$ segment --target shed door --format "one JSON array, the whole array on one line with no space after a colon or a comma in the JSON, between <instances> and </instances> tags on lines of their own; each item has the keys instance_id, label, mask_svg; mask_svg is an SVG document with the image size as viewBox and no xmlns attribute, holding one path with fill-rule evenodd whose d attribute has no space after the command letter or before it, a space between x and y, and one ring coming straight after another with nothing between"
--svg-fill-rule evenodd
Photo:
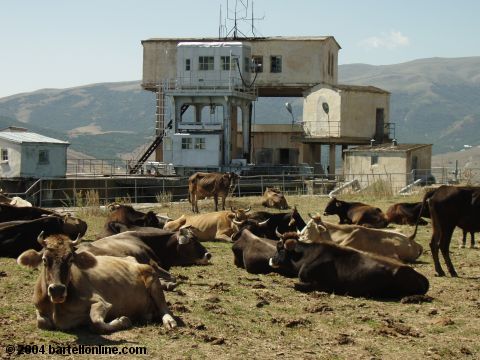
<instances>
[{"instance_id":1,"label":"shed door","mask_svg":"<svg viewBox=\"0 0 480 360\"><path fill-rule=\"evenodd\" d=\"M384 138L384 109L382 108L377 108L376 111L376 126L375 139L377 143L382 143Z\"/></svg>"}]
</instances>

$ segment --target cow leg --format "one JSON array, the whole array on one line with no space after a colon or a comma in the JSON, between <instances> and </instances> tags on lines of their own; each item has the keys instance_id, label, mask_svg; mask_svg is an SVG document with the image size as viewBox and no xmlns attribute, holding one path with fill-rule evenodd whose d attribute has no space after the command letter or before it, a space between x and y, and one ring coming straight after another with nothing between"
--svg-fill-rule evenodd
<instances>
[{"instance_id":1,"label":"cow leg","mask_svg":"<svg viewBox=\"0 0 480 360\"><path fill-rule=\"evenodd\" d=\"M104 300L102 297L96 297L95 302L91 305L90 312L90 318L92 325L93 330L99 333L108 333L126 329L131 327L132 324L129 318L125 316L120 317L113 320L108 323L105 322L105 319L109 310L111 309L112 305Z\"/></svg>"},{"instance_id":2,"label":"cow leg","mask_svg":"<svg viewBox=\"0 0 480 360\"><path fill-rule=\"evenodd\" d=\"M177 285L176 278L170 274L170 273L159 266L156 261L150 259L149 263L155 270L156 271L162 285L162 288L167 291L172 291Z\"/></svg>"},{"instance_id":3,"label":"cow leg","mask_svg":"<svg viewBox=\"0 0 480 360\"><path fill-rule=\"evenodd\" d=\"M477 248L477 246L475 244L475 237L474 232L472 232L470 233L471 237L471 243L470 248Z\"/></svg>"},{"instance_id":4,"label":"cow leg","mask_svg":"<svg viewBox=\"0 0 480 360\"><path fill-rule=\"evenodd\" d=\"M460 244L460 248L465 248L466 244L467 232L464 230L462 230L463 235L462 239L462 243Z\"/></svg>"},{"instance_id":5,"label":"cow leg","mask_svg":"<svg viewBox=\"0 0 480 360\"><path fill-rule=\"evenodd\" d=\"M228 234L217 232L215 235L215 240L225 241L228 242L232 242L231 236L226 235Z\"/></svg>"},{"instance_id":6,"label":"cow leg","mask_svg":"<svg viewBox=\"0 0 480 360\"><path fill-rule=\"evenodd\" d=\"M452 277L456 277L458 276L451 261L449 251L449 247L454 228L450 229L444 229L439 240L439 247L445 261L447 268L449 272Z\"/></svg>"},{"instance_id":7,"label":"cow leg","mask_svg":"<svg viewBox=\"0 0 480 360\"><path fill-rule=\"evenodd\" d=\"M429 246L430 245L432 256L434 262L434 266L438 276L445 276L445 273L441 267L440 263L439 262L439 254L438 256L439 250L438 242L437 240L438 234L433 233L431 239Z\"/></svg>"},{"instance_id":8,"label":"cow leg","mask_svg":"<svg viewBox=\"0 0 480 360\"><path fill-rule=\"evenodd\" d=\"M225 210L225 206L226 196L222 196L222 209Z\"/></svg>"},{"instance_id":9,"label":"cow leg","mask_svg":"<svg viewBox=\"0 0 480 360\"><path fill-rule=\"evenodd\" d=\"M216 194L215 193L214 197L215 211L218 211L218 195Z\"/></svg>"},{"instance_id":10,"label":"cow leg","mask_svg":"<svg viewBox=\"0 0 480 360\"><path fill-rule=\"evenodd\" d=\"M51 320L47 316L43 316L37 309L36 311L37 323L37 327L40 329L46 330L50 330L55 328L55 326Z\"/></svg>"},{"instance_id":11,"label":"cow leg","mask_svg":"<svg viewBox=\"0 0 480 360\"><path fill-rule=\"evenodd\" d=\"M162 288L162 286L158 278L155 278L149 285L149 289L152 299L153 299L161 317L163 323L166 328L171 329L176 328L177 324L170 312L167 305Z\"/></svg>"}]
</instances>

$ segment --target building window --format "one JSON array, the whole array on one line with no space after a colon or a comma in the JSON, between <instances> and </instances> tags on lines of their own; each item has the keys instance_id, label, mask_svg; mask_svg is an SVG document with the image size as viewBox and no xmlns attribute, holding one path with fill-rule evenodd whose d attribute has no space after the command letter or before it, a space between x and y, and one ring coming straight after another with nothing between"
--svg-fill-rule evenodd
<instances>
[{"instance_id":1,"label":"building window","mask_svg":"<svg viewBox=\"0 0 480 360\"><path fill-rule=\"evenodd\" d=\"M226 70L226 71L230 70L230 56L221 56L221 66L222 70Z\"/></svg>"},{"instance_id":2,"label":"building window","mask_svg":"<svg viewBox=\"0 0 480 360\"><path fill-rule=\"evenodd\" d=\"M182 138L182 149L192 149L192 138Z\"/></svg>"},{"instance_id":3,"label":"building window","mask_svg":"<svg viewBox=\"0 0 480 360\"><path fill-rule=\"evenodd\" d=\"M272 56L270 57L271 65L270 69L271 73L281 73L282 71L282 57L280 56Z\"/></svg>"},{"instance_id":4,"label":"building window","mask_svg":"<svg viewBox=\"0 0 480 360\"><path fill-rule=\"evenodd\" d=\"M263 56L252 56L252 60L254 67L254 71L255 73L259 73L263 72Z\"/></svg>"},{"instance_id":5,"label":"building window","mask_svg":"<svg viewBox=\"0 0 480 360\"><path fill-rule=\"evenodd\" d=\"M214 70L214 57L212 56L200 56L199 59L199 70Z\"/></svg>"},{"instance_id":6,"label":"building window","mask_svg":"<svg viewBox=\"0 0 480 360\"><path fill-rule=\"evenodd\" d=\"M205 149L205 138L195 138L195 147L193 148L198 149Z\"/></svg>"},{"instance_id":7,"label":"building window","mask_svg":"<svg viewBox=\"0 0 480 360\"><path fill-rule=\"evenodd\" d=\"M189 59L185 59L185 71L190 71L191 69L191 60Z\"/></svg>"},{"instance_id":8,"label":"building window","mask_svg":"<svg viewBox=\"0 0 480 360\"><path fill-rule=\"evenodd\" d=\"M8 149L2 148L1 151L1 161L4 163L8 162L9 158L8 160Z\"/></svg>"},{"instance_id":9,"label":"building window","mask_svg":"<svg viewBox=\"0 0 480 360\"><path fill-rule=\"evenodd\" d=\"M38 163L41 164L48 164L49 162L49 151L47 150L40 150L39 152Z\"/></svg>"},{"instance_id":10,"label":"building window","mask_svg":"<svg viewBox=\"0 0 480 360\"><path fill-rule=\"evenodd\" d=\"M374 165L378 164L378 155L371 155L371 165Z\"/></svg>"}]
</instances>

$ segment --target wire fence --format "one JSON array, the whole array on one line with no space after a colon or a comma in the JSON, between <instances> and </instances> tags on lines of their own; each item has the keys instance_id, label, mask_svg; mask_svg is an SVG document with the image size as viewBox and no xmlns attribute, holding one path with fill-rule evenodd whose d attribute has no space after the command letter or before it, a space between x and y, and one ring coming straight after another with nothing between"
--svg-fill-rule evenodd
<instances>
[{"instance_id":1,"label":"wire fence","mask_svg":"<svg viewBox=\"0 0 480 360\"><path fill-rule=\"evenodd\" d=\"M446 168L434 168L428 172L428 176L417 176L427 172L372 174L329 175L325 174L293 173L246 175L241 176L231 196L257 196L262 195L267 187L273 187L279 189L288 195L321 195L328 196L333 190L341 188L337 194L369 192L369 194L392 195L402 192L409 192L418 190L422 185L445 184L480 185L480 169L469 169L457 170ZM135 203L164 203L174 201L188 201L188 176L182 176L135 176L109 176L107 177L81 177L58 179L40 179L36 181L23 193L10 193L11 196L21 196L35 205L43 207L60 206L87 206L97 204L107 204L113 201Z\"/></svg>"}]
</instances>

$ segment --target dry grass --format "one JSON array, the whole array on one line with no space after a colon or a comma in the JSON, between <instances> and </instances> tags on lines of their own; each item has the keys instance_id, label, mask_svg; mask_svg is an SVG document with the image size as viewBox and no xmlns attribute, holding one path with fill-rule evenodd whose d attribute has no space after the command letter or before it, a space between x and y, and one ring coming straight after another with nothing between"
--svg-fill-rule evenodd
<instances>
[{"instance_id":1,"label":"dry grass","mask_svg":"<svg viewBox=\"0 0 480 360\"><path fill-rule=\"evenodd\" d=\"M429 278L431 287L428 294L434 299L431 303L409 304L332 295L318 292L307 294L296 292L292 287L294 280L275 275L252 275L234 266L230 243L210 242L204 244L213 255L212 266L172 268L172 273L184 281L175 292L165 293L172 310L186 325L173 331L166 331L158 324L138 324L130 330L102 336L93 335L82 329L70 333L37 330L31 295L37 272L18 267L13 259L0 259L0 315L0 337L2 346L13 343L53 344L99 344L123 346L147 346L148 355L139 358L200 359L280 358L285 359L435 359L480 358L480 285L479 281L480 259L478 250L459 249L454 241L451 246L452 258L460 275L458 279L435 277L428 245L431 226L421 227L417 238L426 250L414 267ZM314 196L287 196L289 204L296 204L303 217L309 212L322 212L328 199ZM420 198L402 197L373 199L353 196L341 198L374 204L385 210L392 202L415 201ZM160 210L175 218L183 213L190 214L190 203L174 203ZM255 211L261 209L259 198L235 198L227 201L227 206L245 207L252 204ZM103 218L98 216L85 216L90 227L86 237L92 240L103 224ZM206 200L199 204L201 212L213 211L213 200ZM407 226L397 226L408 235L414 228ZM454 239L459 240L462 234L455 232ZM335 216L326 220L337 221Z\"/></svg>"}]
</instances>

